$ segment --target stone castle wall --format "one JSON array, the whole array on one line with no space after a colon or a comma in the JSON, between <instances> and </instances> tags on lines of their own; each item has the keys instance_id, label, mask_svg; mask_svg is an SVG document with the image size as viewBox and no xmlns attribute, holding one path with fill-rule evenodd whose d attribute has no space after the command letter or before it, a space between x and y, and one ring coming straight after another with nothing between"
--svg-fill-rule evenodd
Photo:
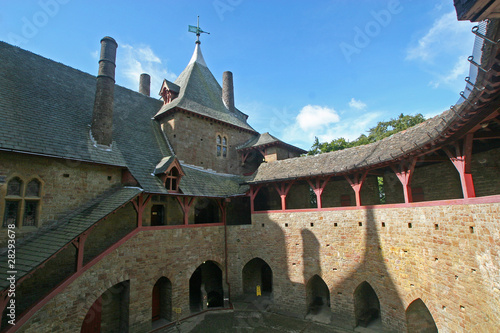
<instances>
[{"instance_id":1,"label":"stone castle wall","mask_svg":"<svg viewBox=\"0 0 500 333\"><path fill-rule=\"evenodd\" d=\"M243 267L253 258L261 258L269 264L273 273L273 303L271 310L293 316L305 316L307 308L306 283L315 273L324 280L330 291L332 324L350 327L355 326L353 292L361 282L366 281L373 287L380 301L382 322L388 331L406 331L405 310L412 301L419 298L423 300L433 317L440 332L490 331L500 324L499 302L500 270L498 247L500 240L500 203L482 203L408 207L398 206L311 212L290 212L252 215L252 225L228 226L228 273L232 299L243 294L242 275ZM172 306L182 308L181 318L189 315L189 279L195 268L208 259L219 263L225 277L224 258L224 227L202 227L180 229L141 231L85 272L34 315L19 331L28 332L50 331L55 332L78 331L91 304L110 287L123 281L130 281L130 299L129 318L130 332L146 332L150 328L152 287L160 277L165 276L172 282Z\"/></svg>"},{"instance_id":2,"label":"stone castle wall","mask_svg":"<svg viewBox=\"0 0 500 333\"><path fill-rule=\"evenodd\" d=\"M4 213L4 204L7 188L7 182L14 177L19 177L25 185L33 179L38 179L41 183L41 191L38 227L48 222L56 220L97 196L112 187L121 183L121 168L115 167L91 164L75 161L6 152L0 152L0 206L0 215L3 223ZM36 227L21 227L15 233L20 238L25 234L37 230ZM7 233L0 233L0 246L5 243Z\"/></svg>"},{"instance_id":3,"label":"stone castle wall","mask_svg":"<svg viewBox=\"0 0 500 333\"><path fill-rule=\"evenodd\" d=\"M234 128L215 122L199 118L193 115L186 114L181 112L178 112L166 118L162 119L162 128L173 148L177 156L180 156L185 163L200 166L206 169L211 169L222 173L241 174L254 171L256 167L252 161L247 162L248 167L242 167L240 154L236 151L236 147L243 144L254 136L248 132ZM217 135L226 136L228 141L228 152L227 157L217 156L217 150L216 141Z\"/></svg>"}]
</instances>

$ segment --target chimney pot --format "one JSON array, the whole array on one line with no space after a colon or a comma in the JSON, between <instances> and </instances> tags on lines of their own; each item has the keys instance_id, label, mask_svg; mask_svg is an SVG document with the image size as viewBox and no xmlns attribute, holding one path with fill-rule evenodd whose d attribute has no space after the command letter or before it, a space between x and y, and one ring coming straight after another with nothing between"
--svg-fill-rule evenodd
<instances>
[{"instance_id":1,"label":"chimney pot","mask_svg":"<svg viewBox=\"0 0 500 333\"><path fill-rule=\"evenodd\" d=\"M151 78L149 74L143 73L140 75L139 92L142 94L148 96L150 96L150 88Z\"/></svg>"},{"instance_id":2,"label":"chimney pot","mask_svg":"<svg viewBox=\"0 0 500 333\"><path fill-rule=\"evenodd\" d=\"M233 113L235 108L234 101L233 75L232 72L226 70L223 74L223 82L222 97L224 105Z\"/></svg>"},{"instance_id":3,"label":"chimney pot","mask_svg":"<svg viewBox=\"0 0 500 333\"><path fill-rule=\"evenodd\" d=\"M91 136L96 144L110 147L112 142L113 107L114 99L116 50L118 45L114 39L110 37L104 37L101 41L101 50L99 64L99 70L96 82L96 91L92 118L91 131Z\"/></svg>"}]
</instances>

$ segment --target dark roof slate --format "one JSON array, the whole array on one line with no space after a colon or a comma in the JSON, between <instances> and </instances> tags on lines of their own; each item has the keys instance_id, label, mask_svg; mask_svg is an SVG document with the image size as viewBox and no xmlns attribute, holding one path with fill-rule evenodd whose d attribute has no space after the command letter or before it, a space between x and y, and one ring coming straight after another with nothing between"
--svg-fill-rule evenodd
<instances>
[{"instance_id":1,"label":"dark roof slate","mask_svg":"<svg viewBox=\"0 0 500 333\"><path fill-rule=\"evenodd\" d=\"M54 225L42 228L33 235L17 244L16 245L16 262L15 266L17 279L20 279L53 255L61 248L69 243L93 225L114 211L134 198L141 193L141 189L137 188L123 187L110 189L102 195L83 206L65 218L59 221ZM3 289L7 287L9 283L6 279L9 271L7 257L7 253L0 254L0 288Z\"/></svg>"},{"instance_id":2,"label":"dark roof slate","mask_svg":"<svg viewBox=\"0 0 500 333\"><path fill-rule=\"evenodd\" d=\"M245 194L249 189L249 185L240 185L248 180L248 177L217 173L192 166L183 164L182 166L185 173L185 176L181 180L179 186L183 194L195 196L221 197L225 197L241 195Z\"/></svg>"},{"instance_id":3,"label":"dark roof slate","mask_svg":"<svg viewBox=\"0 0 500 333\"><path fill-rule=\"evenodd\" d=\"M302 153L306 153L306 151L302 149L286 143L277 138L270 134L271 133L265 132L267 133L260 134L235 149L239 150L253 148L257 148L262 146L277 145L277 144L284 145L289 149L301 152Z\"/></svg>"},{"instance_id":4,"label":"dark roof slate","mask_svg":"<svg viewBox=\"0 0 500 333\"><path fill-rule=\"evenodd\" d=\"M227 109L222 100L222 88L204 62L199 45L197 45L192 58L188 65L175 81L174 83L180 87L180 93L178 97L171 102L164 105L155 116L157 119L167 112L172 111L177 107L203 116L209 117L240 128L255 132L255 130L246 122L247 116L236 108L234 113Z\"/></svg>"},{"instance_id":5,"label":"dark roof slate","mask_svg":"<svg viewBox=\"0 0 500 333\"><path fill-rule=\"evenodd\" d=\"M157 188L157 180L150 174L163 155L171 155L158 125L151 118L162 105L161 101L148 97L120 86L115 86L112 151L107 151L94 147L89 137L89 133L95 95L96 77L2 42L0 42L0 123L0 150L8 150L124 167L129 168L133 175L146 190Z\"/></svg>"}]
</instances>

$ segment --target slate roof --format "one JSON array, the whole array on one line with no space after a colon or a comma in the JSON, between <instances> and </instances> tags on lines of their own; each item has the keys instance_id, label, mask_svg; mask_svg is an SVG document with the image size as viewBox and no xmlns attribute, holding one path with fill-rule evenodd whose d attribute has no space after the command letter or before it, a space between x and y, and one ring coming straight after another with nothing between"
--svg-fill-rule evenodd
<instances>
[{"instance_id":1,"label":"slate roof","mask_svg":"<svg viewBox=\"0 0 500 333\"><path fill-rule=\"evenodd\" d=\"M256 131L246 122L248 116L235 108L235 112L232 112L224 106L222 99L222 88L208 68L203 58L199 44L197 44L191 60L189 64L174 82L180 87L180 92L178 97L171 102L164 105L155 116L156 120L176 108L180 108L197 114L215 119L234 126L254 132Z\"/></svg>"},{"instance_id":2,"label":"slate roof","mask_svg":"<svg viewBox=\"0 0 500 333\"><path fill-rule=\"evenodd\" d=\"M4 150L43 155L128 168L145 192L168 194L159 178L154 175L155 169L164 157L174 156L168 145L158 122L151 117L163 106L163 102L117 85L115 87L113 125L113 142L111 151L104 151L93 146L89 133L95 95L96 77L2 42L0 42L0 136L0 150ZM214 173L187 170L186 184L183 177L180 186L187 193L195 193L206 196L218 196L224 193L228 195L239 194L239 179L235 179L235 184L218 191L214 185L220 177ZM201 186L195 184L207 182L213 185ZM214 193L202 192L213 188ZM236 193L230 193L228 189L236 189ZM198 181L194 178L198 175L202 178ZM226 176L223 183L229 181ZM210 72L205 68L205 74ZM210 177L215 180L209 182Z\"/></svg>"},{"instance_id":3,"label":"slate roof","mask_svg":"<svg viewBox=\"0 0 500 333\"><path fill-rule=\"evenodd\" d=\"M255 137L251 139L247 142L236 148L238 150L242 150L256 148L265 146L282 145L287 147L288 149L297 151L301 153L306 153L306 151L302 149L286 143L266 132Z\"/></svg>"},{"instance_id":4,"label":"slate roof","mask_svg":"<svg viewBox=\"0 0 500 333\"><path fill-rule=\"evenodd\" d=\"M304 177L339 174L388 162L403 157L417 148L422 147L436 139L457 117L451 109L437 116L415 126L374 143L332 152L311 156L293 158L267 163L262 163L249 183L255 183Z\"/></svg>"},{"instance_id":5,"label":"slate roof","mask_svg":"<svg viewBox=\"0 0 500 333\"><path fill-rule=\"evenodd\" d=\"M73 213L50 227L44 227L34 234L16 245L16 261L17 279L21 278L48 259L60 249L65 246L93 225L114 211L134 198L141 193L141 188L121 187L109 190L102 195L83 206ZM0 289L8 288L7 273L10 269L8 268L7 253L3 253L0 257Z\"/></svg>"},{"instance_id":6,"label":"slate roof","mask_svg":"<svg viewBox=\"0 0 500 333\"><path fill-rule=\"evenodd\" d=\"M183 194L187 195L198 196L221 197L244 195L249 189L249 185L241 185L250 179L248 177L233 175L216 173L196 167L190 165L182 164L183 171L185 172L185 176L181 180L179 187Z\"/></svg>"}]
</instances>

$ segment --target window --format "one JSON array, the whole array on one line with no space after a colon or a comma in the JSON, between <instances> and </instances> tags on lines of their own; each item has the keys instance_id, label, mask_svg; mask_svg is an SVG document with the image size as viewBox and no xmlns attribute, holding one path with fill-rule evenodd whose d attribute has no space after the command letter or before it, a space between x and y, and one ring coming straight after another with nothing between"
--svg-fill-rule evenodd
<instances>
[{"instance_id":1,"label":"window","mask_svg":"<svg viewBox=\"0 0 500 333\"><path fill-rule=\"evenodd\" d=\"M174 167L169 171L171 172L168 172L166 177L165 188L170 191L178 191L178 187L179 173L178 169L175 167Z\"/></svg>"},{"instance_id":2,"label":"window","mask_svg":"<svg viewBox=\"0 0 500 333\"><path fill-rule=\"evenodd\" d=\"M24 189L23 181L20 178L16 177L10 180L7 185L7 191L5 201L4 217L2 226L5 227L12 224L19 228L21 221L23 226L37 226L40 203L41 189L41 183L36 179L31 180Z\"/></svg>"},{"instance_id":3,"label":"window","mask_svg":"<svg viewBox=\"0 0 500 333\"><path fill-rule=\"evenodd\" d=\"M228 145L228 141L226 136L217 135L216 142L216 147L217 157L223 156L224 158L227 157Z\"/></svg>"}]
</instances>

